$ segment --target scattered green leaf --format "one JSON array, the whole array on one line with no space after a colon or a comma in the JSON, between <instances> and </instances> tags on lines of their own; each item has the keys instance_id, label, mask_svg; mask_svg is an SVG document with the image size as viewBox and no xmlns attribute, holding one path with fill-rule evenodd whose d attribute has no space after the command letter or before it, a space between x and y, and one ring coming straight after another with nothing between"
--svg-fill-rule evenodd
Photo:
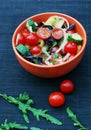
<instances>
[{"instance_id":1,"label":"scattered green leaf","mask_svg":"<svg viewBox=\"0 0 91 130\"><path fill-rule=\"evenodd\" d=\"M5 94L0 94L1 98L2 97L10 103L17 105L18 107L21 111L23 115L24 120L28 123L30 122L28 117L28 113L29 111L32 112L35 117L36 117L37 121L41 120L40 119L40 117L42 117L51 122L52 123L56 124L57 125L62 125L62 121L61 123L59 120L52 116L48 114L47 115L48 110L44 110L35 108L30 106L30 105L34 103L32 99L30 99L28 94L26 93L22 94L20 94L19 97L15 98L11 96L9 96Z\"/></svg>"},{"instance_id":2,"label":"scattered green leaf","mask_svg":"<svg viewBox=\"0 0 91 130\"><path fill-rule=\"evenodd\" d=\"M44 130L39 128L33 127L31 127L30 130Z\"/></svg>"},{"instance_id":3,"label":"scattered green leaf","mask_svg":"<svg viewBox=\"0 0 91 130\"><path fill-rule=\"evenodd\" d=\"M28 127L21 124L17 124L16 122L7 122L7 121L6 119L4 123L0 125L0 130L9 130L14 128L17 129L28 129Z\"/></svg>"},{"instance_id":4,"label":"scattered green leaf","mask_svg":"<svg viewBox=\"0 0 91 130\"><path fill-rule=\"evenodd\" d=\"M55 59L59 58L59 54L57 53L56 53L52 56L54 56L54 60Z\"/></svg>"},{"instance_id":5,"label":"scattered green leaf","mask_svg":"<svg viewBox=\"0 0 91 130\"><path fill-rule=\"evenodd\" d=\"M80 128L77 130L87 130L78 120L76 116L68 106L66 110L66 111L68 115L74 122L74 126L78 126Z\"/></svg>"}]
</instances>

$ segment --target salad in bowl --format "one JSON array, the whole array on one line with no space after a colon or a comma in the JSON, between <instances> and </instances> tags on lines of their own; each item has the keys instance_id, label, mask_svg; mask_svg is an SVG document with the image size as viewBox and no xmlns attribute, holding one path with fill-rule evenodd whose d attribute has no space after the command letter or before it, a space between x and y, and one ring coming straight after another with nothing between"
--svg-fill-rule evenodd
<instances>
[{"instance_id":1,"label":"salad in bowl","mask_svg":"<svg viewBox=\"0 0 91 130\"><path fill-rule=\"evenodd\" d=\"M41 13L30 17L24 20L16 29L13 35L12 40L12 46L17 59L23 68L29 72L37 76L49 78L62 76L68 73L74 69L80 62L83 57L85 50L87 42L87 39L86 32L83 26L74 18L68 15L60 13L54 12L47 12L45 13Z\"/></svg>"},{"instance_id":2,"label":"salad in bowl","mask_svg":"<svg viewBox=\"0 0 91 130\"><path fill-rule=\"evenodd\" d=\"M33 63L43 65L52 65L61 64L69 60L75 56L80 50L82 46L83 37L78 33L75 27L75 24L73 23L70 24L68 20L65 18L60 16L54 15L50 17L45 21L42 21L38 23L35 21L30 19L26 21L26 24L24 29L17 34L16 41L16 48L19 53L27 60Z\"/></svg>"}]
</instances>

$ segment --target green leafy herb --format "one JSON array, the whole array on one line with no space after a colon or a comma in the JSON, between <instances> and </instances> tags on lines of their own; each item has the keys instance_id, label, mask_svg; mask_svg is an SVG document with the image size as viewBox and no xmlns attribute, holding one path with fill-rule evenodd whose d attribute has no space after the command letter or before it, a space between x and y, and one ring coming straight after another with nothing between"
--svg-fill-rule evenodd
<instances>
[{"instance_id":1,"label":"green leafy herb","mask_svg":"<svg viewBox=\"0 0 91 130\"><path fill-rule=\"evenodd\" d=\"M54 59L59 58L59 54L57 53L54 54Z\"/></svg>"},{"instance_id":2,"label":"green leafy herb","mask_svg":"<svg viewBox=\"0 0 91 130\"><path fill-rule=\"evenodd\" d=\"M33 127L31 127L30 130L44 130L39 128Z\"/></svg>"},{"instance_id":3,"label":"green leafy herb","mask_svg":"<svg viewBox=\"0 0 91 130\"><path fill-rule=\"evenodd\" d=\"M16 122L12 122L14 123L10 122L8 123L6 119L4 123L0 125L0 130L9 130L14 128L17 129L28 129L28 127L21 124L17 124Z\"/></svg>"},{"instance_id":4,"label":"green leafy herb","mask_svg":"<svg viewBox=\"0 0 91 130\"><path fill-rule=\"evenodd\" d=\"M32 99L30 99L29 95L26 93L23 94L20 94L19 97L15 98L11 96L9 96L5 94L0 94L1 98L2 97L10 103L17 105L18 107L21 111L23 115L24 120L28 123L29 123L28 113L29 111L32 112L35 117L36 117L37 121L41 120L40 119L40 117L42 117L51 122L52 123L56 124L57 125L62 125L62 121L61 123L59 120L52 116L48 114L47 115L48 110L37 109L33 107L29 106L34 103Z\"/></svg>"},{"instance_id":5,"label":"green leafy herb","mask_svg":"<svg viewBox=\"0 0 91 130\"><path fill-rule=\"evenodd\" d=\"M80 128L77 130L87 130L78 120L76 116L68 106L66 110L66 111L68 115L74 122L74 126L78 126Z\"/></svg>"}]
</instances>

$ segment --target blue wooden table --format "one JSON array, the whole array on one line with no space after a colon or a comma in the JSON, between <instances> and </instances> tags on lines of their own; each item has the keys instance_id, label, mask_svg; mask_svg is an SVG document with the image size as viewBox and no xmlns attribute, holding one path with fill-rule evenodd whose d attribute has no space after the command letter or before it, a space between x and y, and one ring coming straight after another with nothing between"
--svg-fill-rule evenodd
<instances>
[{"instance_id":1,"label":"blue wooden table","mask_svg":"<svg viewBox=\"0 0 91 130\"><path fill-rule=\"evenodd\" d=\"M69 106L77 116L81 123L89 130L91 130L91 37L91 2L90 0L80 0L82 1L76 0L31 0L0 0L0 93L5 93L12 96L16 97L21 93L27 92L30 96L35 102L34 107L39 108L50 110L47 112L63 122L63 125L61 126L54 125L42 118L41 118L39 122L38 122L32 114L33 113L29 113L30 124L25 123L25 122L22 117L21 113L16 106L10 104L2 98L0 96L0 124L4 122L5 118L6 119L10 122L15 122L23 124L30 127L36 127L40 128L44 130L76 130L79 128L73 126L73 122L69 119L65 111L67 106ZM67 14L77 19L83 25L86 30L88 39L87 44L86 50L83 58L80 64L70 73L62 77L51 79L40 78L33 75L25 71L20 65L16 59L14 53L12 49L12 37L13 33L16 28L22 21L31 16L43 12L58 12ZM53 108L49 105L48 101L48 97L51 92L59 90L59 86L60 82L65 79L70 79L74 82L75 86L75 91L70 95L66 95L66 102L64 106L59 108Z\"/></svg>"}]
</instances>

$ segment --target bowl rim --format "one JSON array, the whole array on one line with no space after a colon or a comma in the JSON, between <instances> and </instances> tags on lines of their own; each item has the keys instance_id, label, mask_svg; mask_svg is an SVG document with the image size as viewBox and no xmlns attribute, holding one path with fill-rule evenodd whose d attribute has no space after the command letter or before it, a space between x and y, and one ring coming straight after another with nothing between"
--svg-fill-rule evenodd
<instances>
[{"instance_id":1,"label":"bowl rim","mask_svg":"<svg viewBox=\"0 0 91 130\"><path fill-rule=\"evenodd\" d=\"M30 65L40 68L50 68L53 67L51 68L59 67L63 66L75 60L84 50L86 46L87 42L87 36L85 28L83 26L78 20L71 16L67 14L56 12L46 12L42 13L39 13L29 17L24 20L18 25L13 34L12 39L12 46L15 53L20 59ZM83 44L81 49L73 58L68 61L62 63L62 64L51 65L47 66L49 65L43 65L35 64L23 58L17 51L14 44L14 39L16 34L18 30L26 21L35 17L38 17L42 15L48 15L46 14L55 15L60 15L64 17L64 18L67 17L73 20L74 21L78 24L79 24L79 25L81 28L85 37L84 38L84 44Z\"/></svg>"}]
</instances>

